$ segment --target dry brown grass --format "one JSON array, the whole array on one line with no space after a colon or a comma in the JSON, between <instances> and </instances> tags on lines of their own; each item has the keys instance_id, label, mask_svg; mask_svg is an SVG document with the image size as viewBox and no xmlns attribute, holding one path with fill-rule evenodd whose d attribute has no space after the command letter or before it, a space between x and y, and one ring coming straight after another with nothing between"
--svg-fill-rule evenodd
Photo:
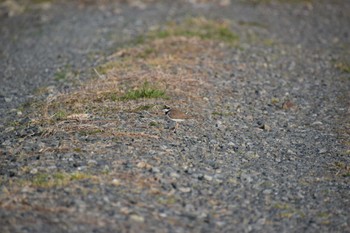
<instances>
[{"instance_id":1,"label":"dry brown grass","mask_svg":"<svg viewBox=\"0 0 350 233\"><path fill-rule=\"evenodd\" d=\"M213 58L221 56L221 52L215 48L214 43L209 41L202 41L191 38L181 38L171 38L156 40L149 45L141 46L137 48L124 50L118 53L115 61L112 61L100 69L104 73L106 78L102 79L95 79L71 93L67 94L62 94L49 99L42 109L42 117L49 119L70 119L72 114L87 114L105 117L113 112L120 111L131 111L137 108L141 105L153 105L160 102L165 104L171 102L182 102L201 101L205 95L205 90L213 88L206 71L197 67L204 66L209 70L218 68L218 64L213 63ZM142 99L126 101L119 100L124 94L131 90L135 90L143 86L146 81L157 89L165 91L170 101L163 99L156 101L153 99ZM146 58L140 57L149 47L153 47L155 51Z\"/></svg>"},{"instance_id":2,"label":"dry brown grass","mask_svg":"<svg viewBox=\"0 0 350 233\"><path fill-rule=\"evenodd\" d=\"M46 102L38 105L33 123L43 125L46 129L44 135L48 136L61 131L66 133L95 134L102 136L121 136L158 138L158 136L147 133L143 130L143 126L131 125L138 121L135 114L144 111L151 117L156 118L163 115L161 109L165 104L176 107L180 106L185 112L193 108L198 114L203 111L203 107L207 102L206 96L218 88L212 78L214 73L226 69L220 60L224 55L225 43L214 39L202 38L195 36L169 35L164 38L157 38L153 35L145 43L132 48L123 49L111 56L108 63L96 69L97 77L82 85L72 92L59 94L48 98ZM139 91L146 86L157 93L165 93L165 95L153 96L161 98L128 98L128 93ZM225 28L227 24L206 20L202 18L193 20L198 26L205 25L199 30L217 30L212 27ZM129 114L130 127L125 128L125 121L123 126L120 125L120 114Z\"/></svg>"}]
</instances>

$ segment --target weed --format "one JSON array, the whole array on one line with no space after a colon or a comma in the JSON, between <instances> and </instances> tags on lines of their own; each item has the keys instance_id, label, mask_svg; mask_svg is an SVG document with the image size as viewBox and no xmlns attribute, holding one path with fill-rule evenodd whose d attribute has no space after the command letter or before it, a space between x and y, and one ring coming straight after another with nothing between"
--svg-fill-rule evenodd
<instances>
[{"instance_id":1,"label":"weed","mask_svg":"<svg viewBox=\"0 0 350 233\"><path fill-rule=\"evenodd\" d=\"M149 126L154 127L158 127L159 125L159 123L153 121L149 123Z\"/></svg>"},{"instance_id":2,"label":"weed","mask_svg":"<svg viewBox=\"0 0 350 233\"><path fill-rule=\"evenodd\" d=\"M350 63L342 62L337 62L335 65L336 68L341 71L345 73L350 73Z\"/></svg>"},{"instance_id":3,"label":"weed","mask_svg":"<svg viewBox=\"0 0 350 233\"><path fill-rule=\"evenodd\" d=\"M58 71L54 74L54 76L56 81L62 81L66 80L67 73L64 71L60 71L62 70Z\"/></svg>"},{"instance_id":4,"label":"weed","mask_svg":"<svg viewBox=\"0 0 350 233\"><path fill-rule=\"evenodd\" d=\"M89 130L79 131L79 135L82 136L97 135L95 134L103 133L104 131L100 129L92 129L94 130Z\"/></svg>"},{"instance_id":5,"label":"weed","mask_svg":"<svg viewBox=\"0 0 350 233\"><path fill-rule=\"evenodd\" d=\"M53 116L52 118L57 121L57 120L61 120L66 118L68 114L67 113L65 110L58 110Z\"/></svg>"},{"instance_id":6,"label":"weed","mask_svg":"<svg viewBox=\"0 0 350 233\"><path fill-rule=\"evenodd\" d=\"M30 181L22 183L24 184L28 184L37 187L47 188L54 187L58 187L67 185L72 181L86 179L92 178L92 176L87 174L78 172L70 174L68 173L57 172L57 173L50 174L46 173L40 173L35 175Z\"/></svg>"},{"instance_id":7,"label":"weed","mask_svg":"<svg viewBox=\"0 0 350 233\"><path fill-rule=\"evenodd\" d=\"M165 91L163 90L158 89L154 87L147 82L146 81L140 89L139 89L128 91L126 94L119 98L119 99L124 101L131 100L135 100L145 98L166 98Z\"/></svg>"}]
</instances>

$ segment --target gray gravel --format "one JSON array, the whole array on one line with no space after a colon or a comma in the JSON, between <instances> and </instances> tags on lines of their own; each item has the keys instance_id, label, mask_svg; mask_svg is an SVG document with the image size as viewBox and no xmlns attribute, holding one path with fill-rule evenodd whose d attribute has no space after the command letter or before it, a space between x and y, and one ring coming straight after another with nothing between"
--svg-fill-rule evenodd
<instances>
[{"instance_id":1,"label":"gray gravel","mask_svg":"<svg viewBox=\"0 0 350 233\"><path fill-rule=\"evenodd\" d=\"M207 4L195 4L163 1L149 5L143 9L124 4L115 4L102 8L93 5L81 8L71 3L52 5L49 10L37 9L9 18L2 16L0 23L0 105L1 128L0 143L0 224L4 232L350 232L350 181L349 127L350 74L335 68L335 63L349 58L350 14L350 1L322 1L312 4L297 4L275 3L254 5L236 2L224 7ZM211 18L224 18L232 20L232 29L241 37L239 47L227 50L223 62L230 68L211 76L216 88L208 91L207 102L203 107L203 116L180 125L177 133L173 133L166 118L157 116L149 120L145 112L117 116L125 132L141 127L152 120L166 126L159 130L160 138L102 137L91 135L77 135L61 132L43 137L40 126L25 127L29 120L21 104L39 96L35 89L49 86L53 93L66 90L92 76L91 68L102 62L121 45L150 28L171 19L180 20L190 15L204 15ZM39 173L87 172L94 176L104 173L113 175L112 180L94 179L79 180L71 185L54 186L49 188L22 185L17 189L13 188L18 180L29 179ZM69 69L81 74L62 82L56 78L58 70ZM152 134L154 128L142 128L145 133ZM227 91L227 95L218 98L220 91Z\"/></svg>"}]
</instances>

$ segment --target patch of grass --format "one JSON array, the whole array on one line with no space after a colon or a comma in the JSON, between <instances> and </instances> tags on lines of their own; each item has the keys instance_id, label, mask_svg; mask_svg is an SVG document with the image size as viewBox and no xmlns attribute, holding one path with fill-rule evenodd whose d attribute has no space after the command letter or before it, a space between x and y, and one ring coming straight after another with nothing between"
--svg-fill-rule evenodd
<instances>
[{"instance_id":1,"label":"patch of grass","mask_svg":"<svg viewBox=\"0 0 350 233\"><path fill-rule=\"evenodd\" d=\"M79 71L73 70L71 65L67 64L62 68L58 69L54 75L55 82L56 81L61 82L65 82L69 80L70 81L74 81L74 77L75 79L78 75L79 77Z\"/></svg>"},{"instance_id":2,"label":"patch of grass","mask_svg":"<svg viewBox=\"0 0 350 233\"><path fill-rule=\"evenodd\" d=\"M256 27L263 28L267 28L267 26L261 23L252 21L238 21L238 24L242 26L247 26Z\"/></svg>"},{"instance_id":3,"label":"patch of grass","mask_svg":"<svg viewBox=\"0 0 350 233\"><path fill-rule=\"evenodd\" d=\"M16 127L21 125L19 121L12 121L12 123L11 121L9 125L13 127Z\"/></svg>"},{"instance_id":4,"label":"patch of grass","mask_svg":"<svg viewBox=\"0 0 350 233\"><path fill-rule=\"evenodd\" d=\"M57 120L55 121L65 119L68 115L66 111L64 110L58 110L52 117L52 119Z\"/></svg>"},{"instance_id":5,"label":"patch of grass","mask_svg":"<svg viewBox=\"0 0 350 233\"><path fill-rule=\"evenodd\" d=\"M263 44L267 46L271 46L277 43L273 40L271 39L264 39L263 42Z\"/></svg>"},{"instance_id":6,"label":"patch of grass","mask_svg":"<svg viewBox=\"0 0 350 233\"><path fill-rule=\"evenodd\" d=\"M336 68L342 72L346 73L350 73L350 63L346 62L338 62L335 64L335 68Z\"/></svg>"},{"instance_id":7,"label":"patch of grass","mask_svg":"<svg viewBox=\"0 0 350 233\"><path fill-rule=\"evenodd\" d=\"M56 81L65 81L67 76L67 75L66 71L58 70L60 71L57 71L54 75Z\"/></svg>"},{"instance_id":8,"label":"patch of grass","mask_svg":"<svg viewBox=\"0 0 350 233\"><path fill-rule=\"evenodd\" d=\"M149 123L149 126L154 127L158 127L159 125L159 123L153 121Z\"/></svg>"},{"instance_id":9,"label":"patch of grass","mask_svg":"<svg viewBox=\"0 0 350 233\"><path fill-rule=\"evenodd\" d=\"M118 96L116 92L108 92L103 94L103 99L111 100L112 101L116 101L118 100Z\"/></svg>"},{"instance_id":10,"label":"patch of grass","mask_svg":"<svg viewBox=\"0 0 350 233\"><path fill-rule=\"evenodd\" d=\"M79 153L83 152L82 151L82 149L80 148L74 148L73 151Z\"/></svg>"},{"instance_id":11,"label":"patch of grass","mask_svg":"<svg viewBox=\"0 0 350 233\"><path fill-rule=\"evenodd\" d=\"M173 196L166 197L160 196L157 199L158 203L162 204L163 205L173 205L177 203L177 199Z\"/></svg>"},{"instance_id":12,"label":"patch of grass","mask_svg":"<svg viewBox=\"0 0 350 233\"><path fill-rule=\"evenodd\" d=\"M79 135L83 136L96 135L96 134L103 133L104 131L100 129L93 129L89 130L85 130L79 131Z\"/></svg>"},{"instance_id":13,"label":"patch of grass","mask_svg":"<svg viewBox=\"0 0 350 233\"><path fill-rule=\"evenodd\" d=\"M337 174L341 174L341 176L345 177L349 177L350 175L350 165L349 165L344 162L335 162L334 165L337 170Z\"/></svg>"},{"instance_id":14,"label":"patch of grass","mask_svg":"<svg viewBox=\"0 0 350 233\"><path fill-rule=\"evenodd\" d=\"M146 111L154 107L156 105L141 105L143 106L138 106L138 107L132 110L132 112L137 112Z\"/></svg>"},{"instance_id":15,"label":"patch of grass","mask_svg":"<svg viewBox=\"0 0 350 233\"><path fill-rule=\"evenodd\" d=\"M290 205L286 203L276 203L273 207L279 211L278 216L281 218L293 218L291 217L296 216L305 217L305 214L301 211L296 209Z\"/></svg>"},{"instance_id":16,"label":"patch of grass","mask_svg":"<svg viewBox=\"0 0 350 233\"><path fill-rule=\"evenodd\" d=\"M138 54L138 57L142 58L146 58L150 56L152 54L156 53L156 50L154 48L148 47L149 48L145 48L142 53Z\"/></svg>"},{"instance_id":17,"label":"patch of grass","mask_svg":"<svg viewBox=\"0 0 350 233\"><path fill-rule=\"evenodd\" d=\"M321 212L317 213L317 216L321 218L328 218L332 215L330 213L326 212Z\"/></svg>"},{"instance_id":18,"label":"patch of grass","mask_svg":"<svg viewBox=\"0 0 350 233\"><path fill-rule=\"evenodd\" d=\"M280 101L280 99L275 97L271 98L271 104L274 105L278 104Z\"/></svg>"},{"instance_id":19,"label":"patch of grass","mask_svg":"<svg viewBox=\"0 0 350 233\"><path fill-rule=\"evenodd\" d=\"M119 98L119 99L124 101L131 100L135 100L145 98L166 98L166 95L164 90L156 89L158 88L154 87L147 82L145 82L141 88L129 91L126 94Z\"/></svg>"},{"instance_id":20,"label":"patch of grass","mask_svg":"<svg viewBox=\"0 0 350 233\"><path fill-rule=\"evenodd\" d=\"M191 18L179 24L173 23L169 23L167 27L163 30L152 31L148 34L148 38L153 39L159 38L163 39L163 38L180 36L189 37L197 37L201 39L208 40L216 40L224 42L231 45L235 45L239 39L238 35L234 34L231 30L228 21L217 21L209 20L202 18Z\"/></svg>"},{"instance_id":21,"label":"patch of grass","mask_svg":"<svg viewBox=\"0 0 350 233\"><path fill-rule=\"evenodd\" d=\"M54 187L58 187L67 185L69 182L78 180L87 179L91 178L92 176L87 174L78 172L70 174L66 173L58 172L53 174L41 173L37 174L29 181L29 185L37 187L47 188Z\"/></svg>"}]
</instances>

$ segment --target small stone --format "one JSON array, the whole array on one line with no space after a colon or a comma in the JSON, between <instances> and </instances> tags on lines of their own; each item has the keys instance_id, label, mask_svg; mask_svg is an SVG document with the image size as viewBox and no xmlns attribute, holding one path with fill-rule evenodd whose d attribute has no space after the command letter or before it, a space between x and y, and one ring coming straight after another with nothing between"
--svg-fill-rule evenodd
<instances>
[{"instance_id":1,"label":"small stone","mask_svg":"<svg viewBox=\"0 0 350 233\"><path fill-rule=\"evenodd\" d=\"M97 164L97 161L95 160L88 160L87 164L88 162L88 165L93 165Z\"/></svg>"},{"instance_id":2,"label":"small stone","mask_svg":"<svg viewBox=\"0 0 350 233\"><path fill-rule=\"evenodd\" d=\"M127 215L132 211L130 209L126 207L122 207L120 210L121 213Z\"/></svg>"},{"instance_id":3,"label":"small stone","mask_svg":"<svg viewBox=\"0 0 350 233\"><path fill-rule=\"evenodd\" d=\"M256 159L260 157L258 154L253 151L248 151L246 154L246 158L250 160L251 159Z\"/></svg>"},{"instance_id":4,"label":"small stone","mask_svg":"<svg viewBox=\"0 0 350 233\"><path fill-rule=\"evenodd\" d=\"M35 168L31 170L30 173L33 174L37 174L38 173L38 169Z\"/></svg>"},{"instance_id":5,"label":"small stone","mask_svg":"<svg viewBox=\"0 0 350 233\"><path fill-rule=\"evenodd\" d=\"M215 179L215 180L218 184L222 184L223 182L223 180L219 179Z\"/></svg>"},{"instance_id":6,"label":"small stone","mask_svg":"<svg viewBox=\"0 0 350 233\"><path fill-rule=\"evenodd\" d=\"M178 178L181 176L177 173L175 172L171 172L173 173L170 173L170 176L173 178Z\"/></svg>"},{"instance_id":7,"label":"small stone","mask_svg":"<svg viewBox=\"0 0 350 233\"><path fill-rule=\"evenodd\" d=\"M271 131L271 127L269 125L265 124L264 124L262 129L266 131Z\"/></svg>"},{"instance_id":8,"label":"small stone","mask_svg":"<svg viewBox=\"0 0 350 233\"><path fill-rule=\"evenodd\" d=\"M296 153L290 149L289 150L288 148L287 153L292 155L296 155Z\"/></svg>"},{"instance_id":9,"label":"small stone","mask_svg":"<svg viewBox=\"0 0 350 233\"><path fill-rule=\"evenodd\" d=\"M159 171L161 170L157 167L152 167L152 172L157 173L161 172Z\"/></svg>"},{"instance_id":10,"label":"small stone","mask_svg":"<svg viewBox=\"0 0 350 233\"><path fill-rule=\"evenodd\" d=\"M137 222L144 222L145 218L144 220L144 217L134 214L132 214L131 216L130 214L130 219Z\"/></svg>"},{"instance_id":11,"label":"small stone","mask_svg":"<svg viewBox=\"0 0 350 233\"><path fill-rule=\"evenodd\" d=\"M219 128L221 128L223 124L222 121L218 120L216 123L216 127Z\"/></svg>"},{"instance_id":12,"label":"small stone","mask_svg":"<svg viewBox=\"0 0 350 233\"><path fill-rule=\"evenodd\" d=\"M188 193L191 192L191 188L187 187L180 187L179 190L184 193Z\"/></svg>"},{"instance_id":13,"label":"small stone","mask_svg":"<svg viewBox=\"0 0 350 233\"><path fill-rule=\"evenodd\" d=\"M222 227L226 225L226 222L223 221L219 221L215 223L218 227Z\"/></svg>"},{"instance_id":14,"label":"small stone","mask_svg":"<svg viewBox=\"0 0 350 233\"><path fill-rule=\"evenodd\" d=\"M232 142L230 142L229 141L228 146L230 146L234 147L236 145Z\"/></svg>"},{"instance_id":15,"label":"small stone","mask_svg":"<svg viewBox=\"0 0 350 233\"><path fill-rule=\"evenodd\" d=\"M209 175L204 175L204 179L208 181L212 181L213 179L213 177Z\"/></svg>"},{"instance_id":16,"label":"small stone","mask_svg":"<svg viewBox=\"0 0 350 233\"><path fill-rule=\"evenodd\" d=\"M12 101L12 98L6 97L4 98L6 103L8 103Z\"/></svg>"},{"instance_id":17,"label":"small stone","mask_svg":"<svg viewBox=\"0 0 350 233\"><path fill-rule=\"evenodd\" d=\"M265 189L263 192L263 194L268 195L272 193L272 190L270 189Z\"/></svg>"},{"instance_id":18,"label":"small stone","mask_svg":"<svg viewBox=\"0 0 350 233\"><path fill-rule=\"evenodd\" d=\"M112 185L113 184L117 186L121 185L121 181L118 179L113 179L112 181Z\"/></svg>"},{"instance_id":19,"label":"small stone","mask_svg":"<svg viewBox=\"0 0 350 233\"><path fill-rule=\"evenodd\" d=\"M153 167L151 165L143 161L140 161L139 164L138 162L136 166L139 168L151 169Z\"/></svg>"},{"instance_id":20,"label":"small stone","mask_svg":"<svg viewBox=\"0 0 350 233\"><path fill-rule=\"evenodd\" d=\"M319 154L322 154L327 153L327 149L325 148L323 148L319 150Z\"/></svg>"},{"instance_id":21,"label":"small stone","mask_svg":"<svg viewBox=\"0 0 350 233\"><path fill-rule=\"evenodd\" d=\"M257 222L257 224L262 225L264 225L266 221L266 219L264 218L260 218Z\"/></svg>"}]
</instances>

